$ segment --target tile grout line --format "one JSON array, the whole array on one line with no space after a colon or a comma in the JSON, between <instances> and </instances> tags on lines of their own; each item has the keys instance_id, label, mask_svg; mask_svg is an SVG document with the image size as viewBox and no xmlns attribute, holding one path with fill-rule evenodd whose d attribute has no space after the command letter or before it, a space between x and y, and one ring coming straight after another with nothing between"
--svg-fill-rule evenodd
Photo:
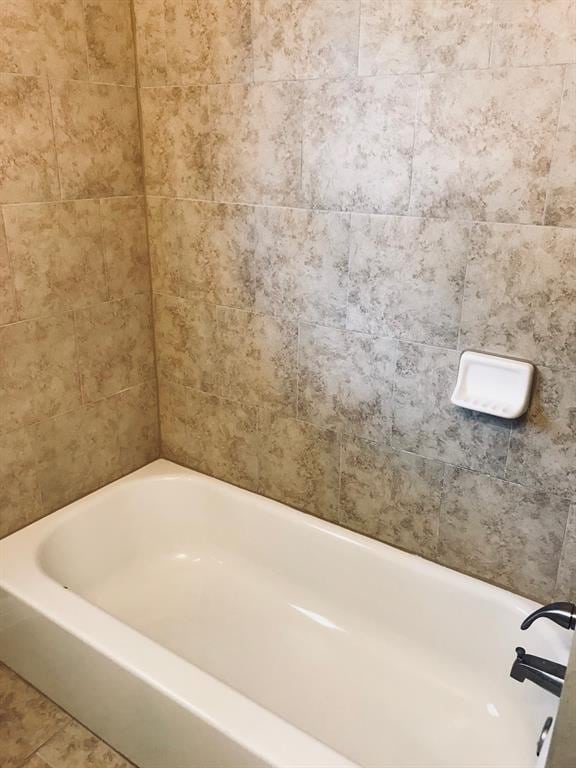
<instances>
[{"instance_id":1,"label":"tile grout line","mask_svg":"<svg viewBox=\"0 0 576 768\"><path fill-rule=\"evenodd\" d=\"M551 154L550 165L546 179L546 189L543 210L541 226L554 226L546 224L547 211L548 207L551 188L551 176L556 152L558 148L558 140L562 115L562 111L564 100L564 95L567 87L568 75L568 65L566 65L563 71L560 96L556 123L556 127L553 140L551 144L552 149Z\"/></svg>"}]
</instances>

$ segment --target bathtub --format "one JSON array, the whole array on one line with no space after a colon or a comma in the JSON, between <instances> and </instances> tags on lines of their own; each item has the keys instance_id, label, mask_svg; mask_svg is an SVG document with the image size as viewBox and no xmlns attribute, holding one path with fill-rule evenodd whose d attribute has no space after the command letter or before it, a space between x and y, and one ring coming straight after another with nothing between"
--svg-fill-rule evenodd
<instances>
[{"instance_id":1,"label":"bathtub","mask_svg":"<svg viewBox=\"0 0 576 768\"><path fill-rule=\"evenodd\" d=\"M279 768L519 768L543 765L544 753L537 762L535 746L546 717L556 713L557 699L528 682L520 684L508 678L516 644L566 664L570 634L543 620L523 634L518 625L537 605L515 595L161 459L0 541L0 658L118 750L144 768L234 768L272 766Z\"/></svg>"}]
</instances>

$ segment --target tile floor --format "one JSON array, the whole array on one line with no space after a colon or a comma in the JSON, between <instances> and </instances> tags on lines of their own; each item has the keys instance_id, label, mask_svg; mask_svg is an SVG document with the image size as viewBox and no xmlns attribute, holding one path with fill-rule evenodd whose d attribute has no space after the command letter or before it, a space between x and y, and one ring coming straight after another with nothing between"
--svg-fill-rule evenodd
<instances>
[{"instance_id":1,"label":"tile floor","mask_svg":"<svg viewBox=\"0 0 576 768\"><path fill-rule=\"evenodd\" d=\"M0 767L6 768L134 768L129 762L60 709L51 701L5 666L0 663Z\"/></svg>"}]
</instances>

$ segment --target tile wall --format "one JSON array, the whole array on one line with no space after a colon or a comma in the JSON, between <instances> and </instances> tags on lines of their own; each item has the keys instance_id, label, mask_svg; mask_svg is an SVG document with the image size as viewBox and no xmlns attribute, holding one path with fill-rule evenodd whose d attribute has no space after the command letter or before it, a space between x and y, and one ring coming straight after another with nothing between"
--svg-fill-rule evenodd
<instances>
[{"instance_id":1,"label":"tile wall","mask_svg":"<svg viewBox=\"0 0 576 768\"><path fill-rule=\"evenodd\" d=\"M130 0L0 0L0 339L0 537L134 469L158 456L156 392L145 207Z\"/></svg>"},{"instance_id":2,"label":"tile wall","mask_svg":"<svg viewBox=\"0 0 576 768\"><path fill-rule=\"evenodd\" d=\"M576 594L576 2L567 0L134 0L161 408L162 455L540 600ZM459 410L448 403L462 348L528 357L538 365L538 383L529 416L512 424ZM75 150L106 95L95 86L89 118L62 105L82 101L81 86L59 85L52 97L64 195L114 189L131 178L130 147L119 150L130 168L119 178L79 166ZM52 147L34 117L48 106L38 79L18 79L26 105L15 119L26 120L35 144L16 148L21 167L31 167L30 195L55 195ZM139 355L105 382L96 372L108 352L104 346L83 368L85 396L106 395L143 364ZM80 351L102 309L98 304L75 327ZM25 269L18 282L27 304L54 303L37 284L26 292ZM65 377L69 352L63 343L61 359L51 361L62 392L75 389ZM115 138L130 121L127 104L105 128ZM43 390L27 400L37 410L58 396ZM29 213L7 221L9 232L26 229ZM55 338L66 335L65 316L48 326ZM19 195L18 182L8 170L6 195ZM16 331L32 339L36 328ZM144 321L129 327L141 334Z\"/></svg>"}]
</instances>

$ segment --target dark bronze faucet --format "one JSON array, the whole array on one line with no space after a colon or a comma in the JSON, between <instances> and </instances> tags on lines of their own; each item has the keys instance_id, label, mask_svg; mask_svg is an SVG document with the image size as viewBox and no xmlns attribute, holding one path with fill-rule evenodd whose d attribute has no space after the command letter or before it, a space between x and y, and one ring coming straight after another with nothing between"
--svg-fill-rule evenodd
<instances>
[{"instance_id":1,"label":"dark bronze faucet","mask_svg":"<svg viewBox=\"0 0 576 768\"><path fill-rule=\"evenodd\" d=\"M517 646L516 651L517 657L512 666L510 676L517 681L522 682L527 679L530 680L542 688L559 697L562 691L563 683L566 672L565 666L534 655L527 654L524 648Z\"/></svg>"},{"instance_id":2,"label":"dark bronze faucet","mask_svg":"<svg viewBox=\"0 0 576 768\"><path fill-rule=\"evenodd\" d=\"M528 616L521 625L521 629L525 630L529 628L535 620L542 617L547 618L564 628L576 630L576 604L567 602L557 602L549 604L538 609Z\"/></svg>"}]
</instances>

